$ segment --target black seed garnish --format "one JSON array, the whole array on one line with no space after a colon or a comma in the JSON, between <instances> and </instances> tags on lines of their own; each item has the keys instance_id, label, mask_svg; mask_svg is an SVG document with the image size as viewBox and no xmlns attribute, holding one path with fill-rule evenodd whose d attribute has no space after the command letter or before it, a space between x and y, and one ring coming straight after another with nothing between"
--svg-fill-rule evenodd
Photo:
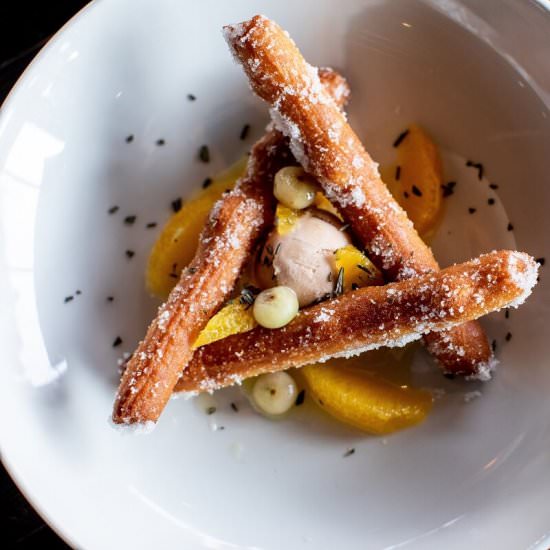
<instances>
[{"instance_id":1,"label":"black seed garnish","mask_svg":"<svg viewBox=\"0 0 550 550\"><path fill-rule=\"evenodd\" d=\"M135 252L131 250L126 250L125 252L126 256L130 259L131 258L135 255Z\"/></svg>"},{"instance_id":2,"label":"black seed garnish","mask_svg":"<svg viewBox=\"0 0 550 550\"><path fill-rule=\"evenodd\" d=\"M298 394L295 403L295 405L298 406L302 405L304 403L305 395L305 389L302 389Z\"/></svg>"},{"instance_id":3,"label":"black seed garnish","mask_svg":"<svg viewBox=\"0 0 550 550\"><path fill-rule=\"evenodd\" d=\"M398 147L406 137L409 133L409 130L407 129L398 136L394 142L393 145L394 148Z\"/></svg>"},{"instance_id":4,"label":"black seed garnish","mask_svg":"<svg viewBox=\"0 0 550 550\"><path fill-rule=\"evenodd\" d=\"M71 295L64 298L64 303L67 303L73 300L74 298L75 297Z\"/></svg>"},{"instance_id":5,"label":"black seed garnish","mask_svg":"<svg viewBox=\"0 0 550 550\"><path fill-rule=\"evenodd\" d=\"M352 283L351 288L353 290L358 290L360 288L358 284L356 283Z\"/></svg>"},{"instance_id":6,"label":"black seed garnish","mask_svg":"<svg viewBox=\"0 0 550 550\"><path fill-rule=\"evenodd\" d=\"M323 400L319 399L319 403L322 407L324 404Z\"/></svg>"},{"instance_id":7,"label":"black seed garnish","mask_svg":"<svg viewBox=\"0 0 550 550\"><path fill-rule=\"evenodd\" d=\"M134 139L134 135L131 134L129 135L125 138L126 143L131 143Z\"/></svg>"},{"instance_id":8,"label":"black seed garnish","mask_svg":"<svg viewBox=\"0 0 550 550\"><path fill-rule=\"evenodd\" d=\"M193 94L187 94L187 99L190 101L195 101L197 99L195 95Z\"/></svg>"},{"instance_id":9,"label":"black seed garnish","mask_svg":"<svg viewBox=\"0 0 550 550\"><path fill-rule=\"evenodd\" d=\"M513 231L514 229L514 228L513 224L509 222L507 226L507 230L509 231Z\"/></svg>"},{"instance_id":10,"label":"black seed garnish","mask_svg":"<svg viewBox=\"0 0 550 550\"><path fill-rule=\"evenodd\" d=\"M233 411L235 412L239 412L239 410L237 406L233 401L230 405Z\"/></svg>"},{"instance_id":11,"label":"black seed garnish","mask_svg":"<svg viewBox=\"0 0 550 550\"><path fill-rule=\"evenodd\" d=\"M476 208L470 207L469 209L468 207L468 211L471 215L472 214L476 212Z\"/></svg>"},{"instance_id":12,"label":"black seed garnish","mask_svg":"<svg viewBox=\"0 0 550 550\"><path fill-rule=\"evenodd\" d=\"M508 332L505 337L506 342L509 342L510 341L512 337L512 333L510 332Z\"/></svg>"},{"instance_id":13,"label":"black seed garnish","mask_svg":"<svg viewBox=\"0 0 550 550\"><path fill-rule=\"evenodd\" d=\"M508 319L510 315L509 309L506 309L505 312L505 318Z\"/></svg>"},{"instance_id":14,"label":"black seed garnish","mask_svg":"<svg viewBox=\"0 0 550 550\"><path fill-rule=\"evenodd\" d=\"M115 213L119 210L119 206L115 206L117 205L113 206L108 209L108 213L110 214L114 214Z\"/></svg>"},{"instance_id":15,"label":"black seed garnish","mask_svg":"<svg viewBox=\"0 0 550 550\"><path fill-rule=\"evenodd\" d=\"M544 266L545 264L545 258L543 257L539 257L541 258L536 258L535 262L539 263L540 266Z\"/></svg>"},{"instance_id":16,"label":"black seed garnish","mask_svg":"<svg viewBox=\"0 0 550 550\"><path fill-rule=\"evenodd\" d=\"M166 142L165 141L165 140L161 138L157 140L156 143L157 146L164 146Z\"/></svg>"},{"instance_id":17,"label":"black seed garnish","mask_svg":"<svg viewBox=\"0 0 550 550\"><path fill-rule=\"evenodd\" d=\"M456 376L455 373L451 372L444 372L443 374L445 378L452 380L455 379Z\"/></svg>"},{"instance_id":18,"label":"black seed garnish","mask_svg":"<svg viewBox=\"0 0 550 550\"><path fill-rule=\"evenodd\" d=\"M239 136L241 140L245 140L247 137L250 129L250 125L249 124L245 124L242 128Z\"/></svg>"},{"instance_id":19,"label":"black seed garnish","mask_svg":"<svg viewBox=\"0 0 550 550\"><path fill-rule=\"evenodd\" d=\"M218 430L223 431L221 430L225 430L225 426L220 426L219 425Z\"/></svg>"},{"instance_id":20,"label":"black seed garnish","mask_svg":"<svg viewBox=\"0 0 550 550\"><path fill-rule=\"evenodd\" d=\"M412 189L413 194L419 197L422 196L422 193L420 189L415 185L414 186L413 184Z\"/></svg>"},{"instance_id":21,"label":"black seed garnish","mask_svg":"<svg viewBox=\"0 0 550 550\"><path fill-rule=\"evenodd\" d=\"M210 415L214 414L216 411L216 407L212 406L211 406L206 409L206 413L209 415Z\"/></svg>"},{"instance_id":22,"label":"black seed garnish","mask_svg":"<svg viewBox=\"0 0 550 550\"><path fill-rule=\"evenodd\" d=\"M157 225L157 223L155 222L151 222L146 224L146 228L155 228Z\"/></svg>"},{"instance_id":23,"label":"black seed garnish","mask_svg":"<svg viewBox=\"0 0 550 550\"><path fill-rule=\"evenodd\" d=\"M454 187L456 186L456 182L455 181L451 181L449 182L441 185L441 187L443 191L443 197L445 198L453 194L454 192Z\"/></svg>"},{"instance_id":24,"label":"black seed garnish","mask_svg":"<svg viewBox=\"0 0 550 550\"><path fill-rule=\"evenodd\" d=\"M209 149L207 145L202 145L199 150L198 154L199 158L202 162L207 163L210 161L210 154Z\"/></svg>"},{"instance_id":25,"label":"black seed garnish","mask_svg":"<svg viewBox=\"0 0 550 550\"><path fill-rule=\"evenodd\" d=\"M350 448L344 453L343 457L348 457L354 454L355 453L355 449L354 448Z\"/></svg>"},{"instance_id":26,"label":"black seed garnish","mask_svg":"<svg viewBox=\"0 0 550 550\"><path fill-rule=\"evenodd\" d=\"M496 340L493 340L491 344L491 346L493 353L495 353L497 348L497 344Z\"/></svg>"},{"instance_id":27,"label":"black seed garnish","mask_svg":"<svg viewBox=\"0 0 550 550\"><path fill-rule=\"evenodd\" d=\"M120 336L117 336L113 342L112 347L116 347L122 344L122 340Z\"/></svg>"},{"instance_id":28,"label":"black seed garnish","mask_svg":"<svg viewBox=\"0 0 550 550\"><path fill-rule=\"evenodd\" d=\"M339 296L343 294L344 290L344 269L342 266L339 270L334 290L334 294L335 296Z\"/></svg>"},{"instance_id":29,"label":"black seed garnish","mask_svg":"<svg viewBox=\"0 0 550 550\"><path fill-rule=\"evenodd\" d=\"M213 181L212 178L208 177L206 177L202 184L202 188L205 189L210 186Z\"/></svg>"},{"instance_id":30,"label":"black seed garnish","mask_svg":"<svg viewBox=\"0 0 550 550\"><path fill-rule=\"evenodd\" d=\"M484 172L484 168L482 164L478 163L469 160L466 162L466 166L476 168L478 172L478 178L480 181L483 177Z\"/></svg>"},{"instance_id":31,"label":"black seed garnish","mask_svg":"<svg viewBox=\"0 0 550 550\"><path fill-rule=\"evenodd\" d=\"M499 186L498 185L494 183L490 183L489 186L490 188L494 190L498 189Z\"/></svg>"},{"instance_id":32,"label":"black seed garnish","mask_svg":"<svg viewBox=\"0 0 550 550\"><path fill-rule=\"evenodd\" d=\"M114 301L114 297L113 296L109 296L106 298L108 302L112 302Z\"/></svg>"},{"instance_id":33,"label":"black seed garnish","mask_svg":"<svg viewBox=\"0 0 550 550\"><path fill-rule=\"evenodd\" d=\"M495 203L495 199L493 198L489 198L487 202L488 202L488 205L494 205Z\"/></svg>"},{"instance_id":34,"label":"black seed garnish","mask_svg":"<svg viewBox=\"0 0 550 550\"><path fill-rule=\"evenodd\" d=\"M189 273L191 274L195 274L197 272L197 268L193 267L189 267L188 270Z\"/></svg>"},{"instance_id":35,"label":"black seed garnish","mask_svg":"<svg viewBox=\"0 0 550 550\"><path fill-rule=\"evenodd\" d=\"M398 181L399 181L401 173L401 166L397 165L399 166L396 166L395 176L395 180Z\"/></svg>"},{"instance_id":36,"label":"black seed garnish","mask_svg":"<svg viewBox=\"0 0 550 550\"><path fill-rule=\"evenodd\" d=\"M169 273L169 277L177 279L178 277L179 276L175 273Z\"/></svg>"},{"instance_id":37,"label":"black seed garnish","mask_svg":"<svg viewBox=\"0 0 550 550\"><path fill-rule=\"evenodd\" d=\"M137 216L136 215L132 215L124 218L124 224L129 225L130 225L134 224L137 218Z\"/></svg>"},{"instance_id":38,"label":"black seed garnish","mask_svg":"<svg viewBox=\"0 0 550 550\"><path fill-rule=\"evenodd\" d=\"M406 199L409 198L409 193L406 191L403 192L404 196Z\"/></svg>"},{"instance_id":39,"label":"black seed garnish","mask_svg":"<svg viewBox=\"0 0 550 550\"><path fill-rule=\"evenodd\" d=\"M172 210L176 213L180 211L182 207L182 199L180 198L174 199L171 203Z\"/></svg>"},{"instance_id":40,"label":"black seed garnish","mask_svg":"<svg viewBox=\"0 0 550 550\"><path fill-rule=\"evenodd\" d=\"M82 294L81 290L76 290L75 294L77 295L81 295Z\"/></svg>"}]
</instances>

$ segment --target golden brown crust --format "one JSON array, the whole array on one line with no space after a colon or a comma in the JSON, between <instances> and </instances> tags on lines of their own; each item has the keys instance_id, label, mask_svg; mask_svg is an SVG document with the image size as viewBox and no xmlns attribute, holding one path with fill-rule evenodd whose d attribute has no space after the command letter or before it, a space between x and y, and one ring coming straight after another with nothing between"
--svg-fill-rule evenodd
<instances>
[{"instance_id":1,"label":"golden brown crust","mask_svg":"<svg viewBox=\"0 0 550 550\"><path fill-rule=\"evenodd\" d=\"M277 24L262 16L257 16L239 25L225 27L226 38L236 58L242 65L255 92L272 107L272 117L277 127L290 138L291 150L307 171L318 178L327 196L338 208L358 240L367 250L371 259L385 274L388 280L400 280L428 272L437 271L439 267L429 247L421 240L403 209L397 204L380 178L377 165L368 154L340 111L319 84L317 73L304 59L295 44ZM488 362L492 355L487 339L479 325L475 324L451 331L443 341L439 335L428 336L428 348L447 371L472 374L480 364ZM464 355L457 355L457 349L464 351Z\"/></svg>"},{"instance_id":2,"label":"golden brown crust","mask_svg":"<svg viewBox=\"0 0 550 550\"><path fill-rule=\"evenodd\" d=\"M237 383L247 377L323 361L334 356L351 355L381 346L403 345L429 331L444 331L465 321L475 319L490 312L523 302L536 284L537 264L529 255L517 252L501 251L490 253L472 261L450 267L438 272L382 286L367 287L303 310L291 323L281 329L271 330L259 327L248 332L235 335L199 348L178 384L176 390L190 392L210 391Z\"/></svg>"},{"instance_id":3,"label":"golden brown crust","mask_svg":"<svg viewBox=\"0 0 550 550\"><path fill-rule=\"evenodd\" d=\"M192 344L208 321L227 299L258 238L273 222L274 201L272 191L274 173L282 167L294 162L288 150L287 140L276 130L270 130L253 148L250 155L246 175L240 179L235 188L216 203L202 232L195 258L182 273L180 280L150 326L145 337L128 362L120 383L113 410L113 422L127 424L157 420L170 397L182 370L193 355ZM350 93L344 78L327 69L319 72L323 81L342 105Z\"/></svg>"}]
</instances>

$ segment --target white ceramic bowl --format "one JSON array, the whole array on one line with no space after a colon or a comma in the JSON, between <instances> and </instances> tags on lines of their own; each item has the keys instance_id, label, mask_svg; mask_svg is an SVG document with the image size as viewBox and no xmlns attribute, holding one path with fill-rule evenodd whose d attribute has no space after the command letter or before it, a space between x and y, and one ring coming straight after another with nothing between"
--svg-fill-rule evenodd
<instances>
[{"instance_id":1,"label":"white ceramic bowl","mask_svg":"<svg viewBox=\"0 0 550 550\"><path fill-rule=\"evenodd\" d=\"M336 548L540 548L550 528L550 425L550 372L548 356L549 290L547 266L533 297L507 320L499 313L486 322L497 343L501 366L492 383L482 386L443 380L434 369L422 374L428 360L421 354L416 362L422 384L447 390L424 425L384 439L367 437L304 407L283 422L271 422L253 413L234 389L217 396L216 418L205 415L200 402L172 401L156 430L147 437L121 437L107 423L116 384L116 359L139 340L157 304L144 291L143 274L147 253L159 228L146 230L146 222L162 222L170 215L170 201L195 189L204 178L238 158L262 131L267 109L251 95L241 70L233 63L220 34L221 26L263 11L289 30L311 63L338 67L349 77L353 92L350 119L375 159L389 157L391 140L412 120L425 125L444 149L484 163L488 177L499 185L495 210L484 206L488 190L464 172L461 162L448 161L447 170L459 180L451 236L438 238L436 248L444 264L498 246L516 246L537 256L548 256L550 192L550 16L541 3L516 1L307 1L123 0L98 2L85 9L44 48L5 103L0 120L0 340L2 352L0 395L0 442L3 462L37 510L74 546L89 548L331 549ZM213 158L208 166L197 161L197 149L206 142ZM245 143L237 138L244 122L252 124L253 133ZM478 216L468 216L464 208L472 202L479 206ZM228 407L232 399L243 404L238 415ZM122 224L126 215L138 215L133 227ZM464 403L471 391L480 391L483 397ZM354 456L342 458L347 447L356 447ZM111 347L116 335L124 339L121 347ZM114 204L121 206L115 215L105 213ZM124 255L128 248L137 253L130 261ZM503 229L512 220L515 232ZM213 422L227 429L212 431Z\"/></svg>"}]
</instances>

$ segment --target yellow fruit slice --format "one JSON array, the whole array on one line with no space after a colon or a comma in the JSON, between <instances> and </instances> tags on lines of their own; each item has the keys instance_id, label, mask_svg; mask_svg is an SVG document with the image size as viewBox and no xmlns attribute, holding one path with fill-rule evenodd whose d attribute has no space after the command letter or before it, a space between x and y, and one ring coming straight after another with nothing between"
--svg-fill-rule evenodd
<instances>
[{"instance_id":1,"label":"yellow fruit slice","mask_svg":"<svg viewBox=\"0 0 550 550\"><path fill-rule=\"evenodd\" d=\"M382 285L384 282L381 272L372 263L366 255L365 255L353 245L348 245L335 251L335 264L338 273L342 267L344 270L344 291L346 292L354 288L374 285Z\"/></svg>"},{"instance_id":2,"label":"yellow fruit slice","mask_svg":"<svg viewBox=\"0 0 550 550\"><path fill-rule=\"evenodd\" d=\"M339 212L322 192L318 191L315 197L314 204L317 208L328 212L335 216L343 222L343 219Z\"/></svg>"},{"instance_id":3,"label":"yellow fruit slice","mask_svg":"<svg viewBox=\"0 0 550 550\"><path fill-rule=\"evenodd\" d=\"M308 386L311 396L324 410L339 420L369 433L382 435L413 426L424 420L432 407L432 397L428 391L398 386L367 372L349 368L339 363L331 363L324 365L306 366L300 370Z\"/></svg>"},{"instance_id":4,"label":"yellow fruit slice","mask_svg":"<svg viewBox=\"0 0 550 550\"><path fill-rule=\"evenodd\" d=\"M286 234L292 231L299 217L299 213L295 210L278 203L276 209L275 220L277 231L281 236Z\"/></svg>"},{"instance_id":5,"label":"yellow fruit slice","mask_svg":"<svg viewBox=\"0 0 550 550\"><path fill-rule=\"evenodd\" d=\"M210 319L206 326L199 335L193 346L195 348L208 344L234 334L249 331L257 325L252 313L252 308L236 300L227 304L215 315Z\"/></svg>"},{"instance_id":6,"label":"yellow fruit slice","mask_svg":"<svg viewBox=\"0 0 550 550\"><path fill-rule=\"evenodd\" d=\"M182 269L192 260L197 248L199 235L202 230L212 206L222 195L225 190L233 188L236 181L244 172L246 165L246 158L240 160L215 178L207 188L199 192L183 204L181 210L170 217L156 241L150 254L146 272L146 284L148 291L164 300L178 280Z\"/></svg>"},{"instance_id":7,"label":"yellow fruit slice","mask_svg":"<svg viewBox=\"0 0 550 550\"><path fill-rule=\"evenodd\" d=\"M441 217L443 208L442 191L442 165L438 150L436 145L422 128L413 124L408 129L408 133L397 148L397 165L382 169L382 177L396 199L406 211L419 234L426 239L432 235Z\"/></svg>"}]
</instances>

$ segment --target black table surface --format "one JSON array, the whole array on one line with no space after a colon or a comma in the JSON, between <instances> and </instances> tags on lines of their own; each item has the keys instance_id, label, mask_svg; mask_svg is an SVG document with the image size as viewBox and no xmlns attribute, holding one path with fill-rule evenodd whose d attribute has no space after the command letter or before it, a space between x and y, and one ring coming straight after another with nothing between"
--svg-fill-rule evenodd
<instances>
[{"instance_id":1,"label":"black table surface","mask_svg":"<svg viewBox=\"0 0 550 550\"><path fill-rule=\"evenodd\" d=\"M28 1L9 2L10 7L6 6L7 2L1 2L0 13L0 20L11 32L0 32L0 104L24 69L47 41L62 25L88 2L80 0L40 0ZM33 548L64 549L69 548L44 522L22 495L0 463L0 547L5 548Z\"/></svg>"}]
</instances>

